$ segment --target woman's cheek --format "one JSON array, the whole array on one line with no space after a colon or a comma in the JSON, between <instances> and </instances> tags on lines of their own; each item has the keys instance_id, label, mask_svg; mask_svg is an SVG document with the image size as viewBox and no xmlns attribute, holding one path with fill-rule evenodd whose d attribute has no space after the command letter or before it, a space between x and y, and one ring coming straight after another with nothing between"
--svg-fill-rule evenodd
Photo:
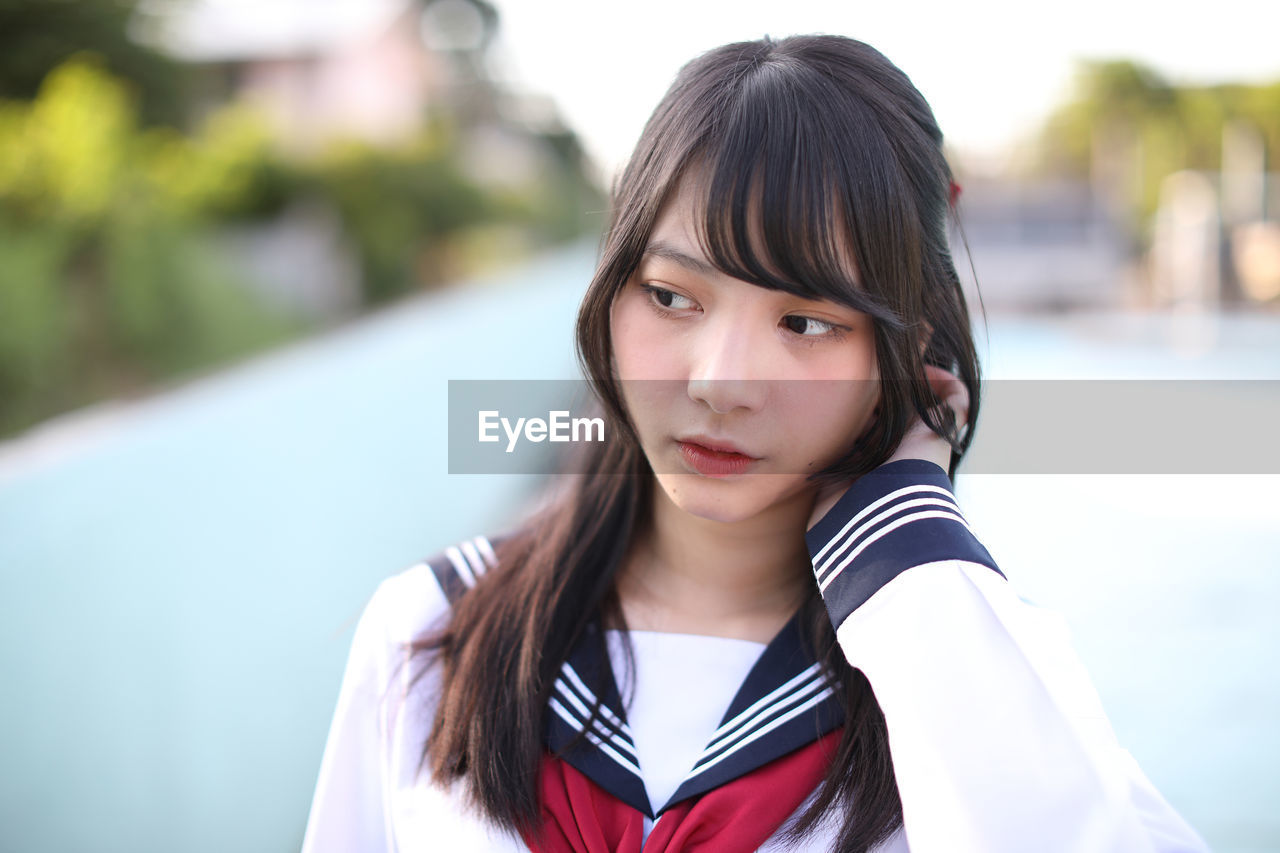
<instances>
[{"instance_id":1,"label":"woman's cheek","mask_svg":"<svg viewBox=\"0 0 1280 853\"><path fill-rule=\"evenodd\" d=\"M669 337L644 305L638 304L637 297L630 295L617 305L613 318L613 334L615 359L621 379L668 379L679 378L675 373Z\"/></svg>"},{"instance_id":2,"label":"woman's cheek","mask_svg":"<svg viewBox=\"0 0 1280 853\"><path fill-rule=\"evenodd\" d=\"M798 436L798 446L806 447L804 472L809 473L826 467L849 453L867 434L874 422L875 408L879 398L878 385L872 380L856 380L851 389L848 381L835 382L823 399L810 400L811 406L807 408L808 414L801 422L810 426ZM814 425L822 425L823 429L813 429ZM817 383L820 388L828 383Z\"/></svg>"}]
</instances>

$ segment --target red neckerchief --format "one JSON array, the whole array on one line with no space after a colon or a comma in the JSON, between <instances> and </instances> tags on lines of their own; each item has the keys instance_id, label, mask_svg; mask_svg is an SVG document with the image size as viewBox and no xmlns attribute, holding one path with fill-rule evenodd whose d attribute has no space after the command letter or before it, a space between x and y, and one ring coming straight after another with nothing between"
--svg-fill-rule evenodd
<instances>
[{"instance_id":1,"label":"red neckerchief","mask_svg":"<svg viewBox=\"0 0 1280 853\"><path fill-rule=\"evenodd\" d=\"M823 779L838 745L843 728L837 728L827 735L704 794L689 798L662 812L643 845L644 853L729 853L756 850L791 816ZM575 768L547 752L542 759L539 783L542 800L543 837L539 840L524 832L524 841L534 853L641 853L644 814L610 795Z\"/></svg>"}]
</instances>

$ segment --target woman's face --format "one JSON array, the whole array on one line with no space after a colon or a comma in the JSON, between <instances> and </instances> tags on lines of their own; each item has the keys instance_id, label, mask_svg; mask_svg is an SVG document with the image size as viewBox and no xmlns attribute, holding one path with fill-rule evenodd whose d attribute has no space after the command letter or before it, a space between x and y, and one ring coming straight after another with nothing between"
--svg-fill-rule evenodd
<instances>
[{"instance_id":1,"label":"woman's face","mask_svg":"<svg viewBox=\"0 0 1280 853\"><path fill-rule=\"evenodd\" d=\"M625 401L645 453L663 490L675 505L696 516L726 522L743 521L786 501L808 500L816 486L805 479L845 455L870 424L880 394L871 317L834 302L818 301L767 289L725 275L710 265L699 246L694 222L697 211L687 180L659 215L639 268L616 295L610 312L614 358ZM730 456L717 450L738 450Z\"/></svg>"}]
</instances>

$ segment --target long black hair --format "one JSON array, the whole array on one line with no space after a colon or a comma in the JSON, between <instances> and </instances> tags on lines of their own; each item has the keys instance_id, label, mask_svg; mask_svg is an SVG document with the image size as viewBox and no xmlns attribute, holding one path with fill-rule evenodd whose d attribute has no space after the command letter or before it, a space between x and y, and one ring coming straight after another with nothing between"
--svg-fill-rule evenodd
<instances>
[{"instance_id":1,"label":"long black hair","mask_svg":"<svg viewBox=\"0 0 1280 853\"><path fill-rule=\"evenodd\" d=\"M979 372L966 305L946 237L953 179L931 109L903 72L868 44L838 36L801 36L731 44L709 51L684 67L652 116L613 190L611 215L596 272L580 308L576 332L579 361L605 412L608 434L623 438L587 448L591 457L565 490L496 546L499 563L456 603L447 627L413 645L429 665L442 665L441 693L423 756L437 785L464 779L482 813L506 828L538 830L538 772L547 704L556 674L578 641L605 643L603 631L587 632L592 623L626 628L614 583L616 573L653 496L653 475L638 442L613 371L609 318L614 296L636 271L659 211L681 181L696 171L701 195L699 238L712 264L731 277L809 298L834 300L872 316L881 385L879 413L862 442L813 479L831 483L857 478L890 457L916 413L952 444L951 475L973 437L979 406ZM796 841L837 806L842 817L836 850L865 851L889 837L903 823L884 719L867 680L845 659L815 584L802 610L803 631L814 655L841 682L845 724L836 756L813 801L785 836ZM940 409L925 377L926 362L945 367L966 383L971 400L965 432ZM857 281L847 271L849 255L857 266Z\"/></svg>"}]
</instances>

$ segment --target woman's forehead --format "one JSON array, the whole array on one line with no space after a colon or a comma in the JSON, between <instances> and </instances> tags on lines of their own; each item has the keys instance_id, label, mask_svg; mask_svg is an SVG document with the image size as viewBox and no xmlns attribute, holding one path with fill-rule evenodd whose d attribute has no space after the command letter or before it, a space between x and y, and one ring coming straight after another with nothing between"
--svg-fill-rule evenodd
<instances>
[{"instance_id":1,"label":"woman's forehead","mask_svg":"<svg viewBox=\"0 0 1280 853\"><path fill-rule=\"evenodd\" d=\"M699 183L683 177L675 186L662 203L650 234L650 243L657 242L696 247L699 242L698 235L706 204L705 190Z\"/></svg>"}]
</instances>

